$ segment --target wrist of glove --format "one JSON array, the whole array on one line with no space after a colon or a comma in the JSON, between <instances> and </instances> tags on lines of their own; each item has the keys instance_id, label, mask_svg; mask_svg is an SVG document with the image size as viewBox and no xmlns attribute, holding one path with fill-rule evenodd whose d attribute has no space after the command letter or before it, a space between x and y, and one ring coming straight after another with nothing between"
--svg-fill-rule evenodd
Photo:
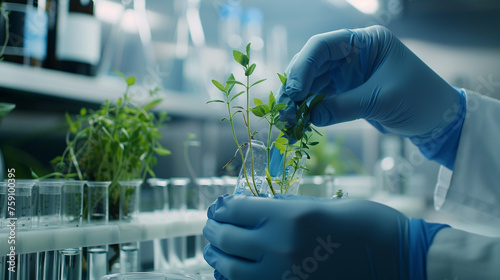
<instances>
[{"instance_id":1,"label":"wrist of glove","mask_svg":"<svg viewBox=\"0 0 500 280\"><path fill-rule=\"evenodd\" d=\"M237 196L226 196L218 199L209 209L207 223L203 231L205 236L211 242L204 250L204 258L216 271L215 275L217 279L381 279L425 279L425 262L426 254L434 236L444 225L429 224L422 220L409 219L396 210L374 202L358 200L330 200L283 196L271 199Z\"/></svg>"}]
</instances>

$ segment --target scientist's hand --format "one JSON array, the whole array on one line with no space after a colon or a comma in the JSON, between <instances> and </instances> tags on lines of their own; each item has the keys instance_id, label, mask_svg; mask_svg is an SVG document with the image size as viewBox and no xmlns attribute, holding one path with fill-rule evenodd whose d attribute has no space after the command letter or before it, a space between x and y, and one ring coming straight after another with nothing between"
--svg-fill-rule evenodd
<instances>
[{"instance_id":1,"label":"scientist's hand","mask_svg":"<svg viewBox=\"0 0 500 280\"><path fill-rule=\"evenodd\" d=\"M379 130L385 133L389 132L410 138L428 158L434 159L452 169L456 150L449 150L457 147L464 116L465 96L463 92L449 85L423 62L386 28L379 26L374 26L366 28L336 31L313 36L293 59L287 69L288 79L285 87L281 88L278 95L279 102L287 103L290 107L281 114L289 121L294 121L297 107L310 93L325 95L325 99L312 110L311 122L318 126L325 126L362 118L368 121Z\"/></svg>"},{"instance_id":2,"label":"scientist's hand","mask_svg":"<svg viewBox=\"0 0 500 280\"><path fill-rule=\"evenodd\" d=\"M286 197L282 199L269 199L239 196L226 196L218 199L208 210L208 220L203 232L207 239L211 242L204 250L204 258L216 270L216 279L246 280L267 279L408 279L411 274L417 279L424 279L426 254L434 235L444 226L430 224L418 219L409 219L396 210L374 202L358 200L326 200Z\"/></svg>"}]
</instances>

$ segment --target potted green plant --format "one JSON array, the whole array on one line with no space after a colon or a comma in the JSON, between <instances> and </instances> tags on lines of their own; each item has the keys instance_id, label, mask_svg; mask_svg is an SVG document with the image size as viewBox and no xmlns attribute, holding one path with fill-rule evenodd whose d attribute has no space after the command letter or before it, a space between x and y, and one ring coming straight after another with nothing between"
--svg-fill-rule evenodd
<instances>
[{"instance_id":1,"label":"potted green plant","mask_svg":"<svg viewBox=\"0 0 500 280\"><path fill-rule=\"evenodd\" d=\"M109 220L115 220L119 218L120 194L126 203L133 194L130 189L121 190L119 185L136 180L142 181L148 174L154 177L153 167L157 164L156 156L164 156L169 155L170 151L162 146L159 140L163 137L160 131L168 117L164 111L157 114L152 111L163 99L158 96L158 89L149 91L153 101L141 106L132 102L129 93L129 88L135 84L135 77L125 77L121 74L127 84L127 88L123 96L114 103L107 100L101 105L100 109L90 111L83 107L74 121L68 113L66 116L69 127L66 138L66 147L62 155L55 158L52 162L55 166L55 171L67 177L75 177L81 180L94 181L110 181L109 194Z\"/></svg>"},{"instance_id":2,"label":"potted green plant","mask_svg":"<svg viewBox=\"0 0 500 280\"><path fill-rule=\"evenodd\" d=\"M237 184L235 193L242 193L257 196L272 196L278 193L297 193L299 181L302 171L306 168L304 162L309 156L307 149L319 143L311 141L312 134L319 133L309 122L310 113L314 106L325 97L321 95L309 96L298 106L296 118L293 122L288 122L280 118L280 111L287 108L287 104L277 102L271 91L266 104L258 98L253 98L254 108L250 104L251 97L250 91L253 87L265 81L265 79L251 83L251 77L256 67L255 63L250 63L250 44L247 44L245 54L237 50L233 50L233 59L242 66L245 77L243 81L237 81L232 73L224 83L215 80L211 81L224 95L223 99L210 100L206 103L222 103L226 105L228 117L222 118L223 122L228 121L230 125L237 150L235 155L226 166L239 154L242 159L242 165L239 182ZM268 124L267 143L257 142L253 137L257 134L252 129L250 124L251 114L259 119L264 119ZM278 174L271 174L271 154L273 149L278 149L283 159ZM235 131L235 122L240 116L247 132L247 138L244 143L239 140ZM233 104L240 96L245 98L244 106ZM286 85L287 75L278 74L281 84ZM231 92L236 85L244 89L236 93ZM279 131L279 136L273 140L272 135L275 130ZM248 145L246 156L242 149Z\"/></svg>"}]
</instances>

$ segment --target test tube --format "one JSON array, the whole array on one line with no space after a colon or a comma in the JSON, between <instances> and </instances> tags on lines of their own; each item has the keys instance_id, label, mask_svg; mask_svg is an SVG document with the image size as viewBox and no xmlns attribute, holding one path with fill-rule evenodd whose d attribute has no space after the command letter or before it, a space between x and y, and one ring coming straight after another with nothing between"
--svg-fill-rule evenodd
<instances>
[{"instance_id":1,"label":"test tube","mask_svg":"<svg viewBox=\"0 0 500 280\"><path fill-rule=\"evenodd\" d=\"M168 211L168 191L167 187L169 183L168 179L153 178L149 178L147 181L150 186L151 186L153 199L151 202L153 204L153 208L154 218L159 219L164 219L165 215ZM168 262L168 244L167 239L153 239L154 265L154 271L164 271L170 269Z\"/></svg>"},{"instance_id":2,"label":"test tube","mask_svg":"<svg viewBox=\"0 0 500 280\"><path fill-rule=\"evenodd\" d=\"M62 188L65 180L50 180L46 181L38 181L38 228L50 228L57 227L61 226L62 219L61 218L61 210Z\"/></svg>"},{"instance_id":3,"label":"test tube","mask_svg":"<svg viewBox=\"0 0 500 280\"><path fill-rule=\"evenodd\" d=\"M104 225L108 223L109 217L109 186L111 182L107 181L91 181L87 183L88 188L87 205L87 222L91 225ZM108 245L103 245L99 246L94 246L88 247L88 280L98 280L107 274L107 269L108 265L107 261Z\"/></svg>"},{"instance_id":4,"label":"test tube","mask_svg":"<svg viewBox=\"0 0 500 280\"><path fill-rule=\"evenodd\" d=\"M168 179L152 178L147 179L147 183L151 186L153 198L151 202L153 205L153 212L158 213L162 213L168 211L168 190L167 188L169 181Z\"/></svg>"},{"instance_id":5,"label":"test tube","mask_svg":"<svg viewBox=\"0 0 500 280\"><path fill-rule=\"evenodd\" d=\"M15 212L7 211L7 221L11 218L16 218L16 225L18 230L28 230L32 228L32 201L32 188L35 183L23 182L15 182L15 195L14 193L15 200ZM7 196L11 196L11 186L9 185Z\"/></svg>"},{"instance_id":6,"label":"test tube","mask_svg":"<svg viewBox=\"0 0 500 280\"><path fill-rule=\"evenodd\" d=\"M32 194L33 182L18 182L16 179L11 181L7 181L7 194L6 192L7 210L4 222L6 222L6 229L10 230L10 226L14 225L16 231L24 231L32 229ZM21 254L16 256L17 264L17 268L16 272L8 272L6 278L19 280L30 279L31 266L32 262L33 254Z\"/></svg>"},{"instance_id":7,"label":"test tube","mask_svg":"<svg viewBox=\"0 0 500 280\"><path fill-rule=\"evenodd\" d=\"M62 221L63 227L82 227L83 207L83 192L86 181L74 180L67 180L62 187ZM60 268L60 280L80 280L82 276L82 248L67 248L59 251Z\"/></svg>"},{"instance_id":8,"label":"test tube","mask_svg":"<svg viewBox=\"0 0 500 280\"><path fill-rule=\"evenodd\" d=\"M120 204L119 218L121 222L129 222L138 218L140 201L140 187L143 181L141 180L133 180L129 181L119 181L120 189L120 199L119 206ZM120 273L131 272L135 272L139 271L139 242L129 242L120 244Z\"/></svg>"},{"instance_id":9,"label":"test tube","mask_svg":"<svg viewBox=\"0 0 500 280\"><path fill-rule=\"evenodd\" d=\"M131 221L137 218L139 214L140 196L140 187L143 181L141 180L133 180L129 181L119 181L120 189L120 203L119 201L120 208L119 217L120 221L125 222Z\"/></svg>"},{"instance_id":10,"label":"test tube","mask_svg":"<svg viewBox=\"0 0 500 280\"><path fill-rule=\"evenodd\" d=\"M215 178L199 178L196 180L198 188L198 204L195 210L206 212L209 206L219 195L222 192L223 180L218 180ZM203 257L203 250L208 242L201 232L195 238L195 257L197 265L201 265L206 263Z\"/></svg>"},{"instance_id":11,"label":"test tube","mask_svg":"<svg viewBox=\"0 0 500 280\"><path fill-rule=\"evenodd\" d=\"M60 227L62 221L61 214L62 187L66 180L42 180L38 182L38 229L47 229ZM37 253L37 260L38 264L37 266L38 272L37 272L39 279L47 280L52 279L59 279L59 256L58 251L46 251Z\"/></svg>"},{"instance_id":12,"label":"test tube","mask_svg":"<svg viewBox=\"0 0 500 280\"><path fill-rule=\"evenodd\" d=\"M168 186L169 208L170 212L176 214L178 218L182 218L185 214L187 206L186 201L187 188L190 181L190 178L171 178ZM170 267L174 269L180 269L184 267L184 263L186 258L187 248L186 249L187 241L186 236L182 236L178 237L173 237L168 239L168 256Z\"/></svg>"},{"instance_id":13,"label":"test tube","mask_svg":"<svg viewBox=\"0 0 500 280\"><path fill-rule=\"evenodd\" d=\"M62 223L64 227L79 227L82 225L83 211L83 192L86 181L74 180L69 180L63 183L62 190Z\"/></svg>"}]
</instances>

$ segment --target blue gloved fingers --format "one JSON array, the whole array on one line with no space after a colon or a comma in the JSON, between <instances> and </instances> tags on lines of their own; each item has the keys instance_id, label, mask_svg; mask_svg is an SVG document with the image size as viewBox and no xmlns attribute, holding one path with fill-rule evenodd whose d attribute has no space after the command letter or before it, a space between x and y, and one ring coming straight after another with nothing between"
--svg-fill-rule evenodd
<instances>
[{"instance_id":1,"label":"blue gloved fingers","mask_svg":"<svg viewBox=\"0 0 500 280\"><path fill-rule=\"evenodd\" d=\"M256 273L260 273L254 262L253 262L228 255L210 244L205 247L203 254L205 259L209 265L219 272L218 273L228 279L262 279L254 276Z\"/></svg>"},{"instance_id":2,"label":"blue gloved fingers","mask_svg":"<svg viewBox=\"0 0 500 280\"><path fill-rule=\"evenodd\" d=\"M237 226L251 228L255 227L263 222L261 213L271 212L273 210L267 209L262 209L262 205L263 201L267 201L268 199L235 195L231 195L229 196L219 197L216 202L209 207L208 212L208 218L219 222L232 224Z\"/></svg>"},{"instance_id":3,"label":"blue gloved fingers","mask_svg":"<svg viewBox=\"0 0 500 280\"><path fill-rule=\"evenodd\" d=\"M343 58L351 52L351 47L350 42L352 33L347 30L340 30L312 36L299 53L296 59L290 68L288 75L287 85L284 92L295 101L302 101L310 93L309 91L314 80L318 75L322 67L326 62Z\"/></svg>"},{"instance_id":4,"label":"blue gloved fingers","mask_svg":"<svg viewBox=\"0 0 500 280\"><path fill-rule=\"evenodd\" d=\"M229 280L221 274L220 273L219 271L215 270L214 273L214 278L217 280Z\"/></svg>"},{"instance_id":5,"label":"blue gloved fingers","mask_svg":"<svg viewBox=\"0 0 500 280\"><path fill-rule=\"evenodd\" d=\"M362 91L362 89L368 90L366 87L361 87L350 91L334 95L324 99L324 100L316 105L311 112L311 122L317 126L326 126L334 124L353 120L361 118L363 113L362 107L366 101L365 95Z\"/></svg>"},{"instance_id":6,"label":"blue gloved fingers","mask_svg":"<svg viewBox=\"0 0 500 280\"><path fill-rule=\"evenodd\" d=\"M209 219L206 224L203 230L203 234L211 244L226 254L253 261L257 260L261 257L262 249L257 241L255 243L255 233L250 229L240 227L225 223L220 223L213 220Z\"/></svg>"},{"instance_id":7,"label":"blue gloved fingers","mask_svg":"<svg viewBox=\"0 0 500 280\"><path fill-rule=\"evenodd\" d=\"M330 72L331 62L328 62L323 65L324 69L320 70L320 71L313 81L313 82L309 90L309 93L314 95L323 94L327 97L332 95L336 93L336 91L333 84L332 85L332 80Z\"/></svg>"}]
</instances>

